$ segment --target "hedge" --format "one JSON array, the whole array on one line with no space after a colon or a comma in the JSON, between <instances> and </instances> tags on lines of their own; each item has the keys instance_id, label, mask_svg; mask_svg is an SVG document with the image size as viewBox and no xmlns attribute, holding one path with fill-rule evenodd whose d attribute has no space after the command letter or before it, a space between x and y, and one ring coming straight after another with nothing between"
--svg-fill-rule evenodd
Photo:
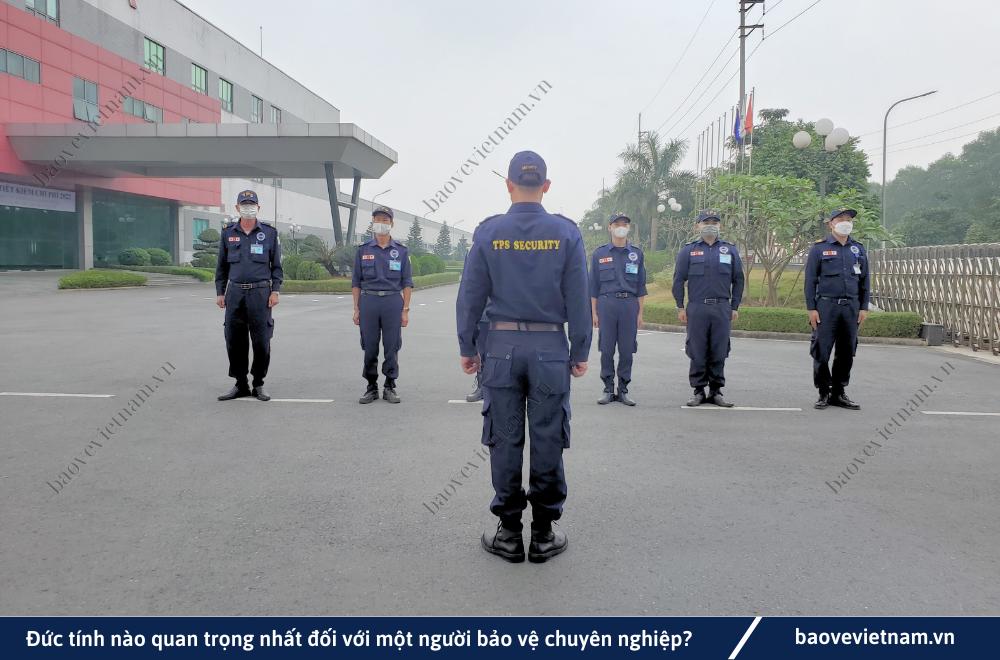
<instances>
[{"instance_id":1,"label":"hedge","mask_svg":"<svg viewBox=\"0 0 1000 660\"><path fill-rule=\"evenodd\" d=\"M169 252L160 248L145 248L150 257L151 265L156 266L166 266L171 264L171 256Z\"/></svg>"},{"instance_id":2,"label":"hedge","mask_svg":"<svg viewBox=\"0 0 1000 660\"><path fill-rule=\"evenodd\" d=\"M147 266L151 264L151 258L148 251L141 248L129 248L122 251L118 256L118 263L124 265L140 265Z\"/></svg>"},{"instance_id":3,"label":"hedge","mask_svg":"<svg viewBox=\"0 0 1000 660\"><path fill-rule=\"evenodd\" d=\"M668 267L672 267L675 261L676 254L669 253L665 250L644 253L644 264L647 272L647 276L662 271Z\"/></svg>"},{"instance_id":4,"label":"hedge","mask_svg":"<svg viewBox=\"0 0 1000 660\"><path fill-rule=\"evenodd\" d=\"M739 311L739 318L733 324L733 329L740 330L791 333L811 333L811 328L808 322L808 311L800 309L756 307L742 307ZM914 338L918 337L922 319L919 314L907 312L872 312L861 327L861 336L872 337L893 337ZM676 307L667 304L651 303L644 306L643 320L647 322L669 325L679 325Z\"/></svg>"},{"instance_id":5,"label":"hedge","mask_svg":"<svg viewBox=\"0 0 1000 660\"><path fill-rule=\"evenodd\" d=\"M120 270L125 270L193 277L203 282L209 282L214 281L215 274L214 269L192 267L176 266L132 266L110 265L106 268Z\"/></svg>"},{"instance_id":6,"label":"hedge","mask_svg":"<svg viewBox=\"0 0 1000 660\"><path fill-rule=\"evenodd\" d=\"M312 281L298 280L285 280L282 285L282 293L351 293L351 278L334 278L325 280ZM459 282L460 274L456 272L446 272L429 275L413 277L415 289L441 284Z\"/></svg>"},{"instance_id":7,"label":"hedge","mask_svg":"<svg viewBox=\"0 0 1000 660\"><path fill-rule=\"evenodd\" d=\"M95 269L75 273L61 277L58 284L59 289L76 289L142 286L146 284L147 278L139 274L100 269Z\"/></svg>"}]
</instances>

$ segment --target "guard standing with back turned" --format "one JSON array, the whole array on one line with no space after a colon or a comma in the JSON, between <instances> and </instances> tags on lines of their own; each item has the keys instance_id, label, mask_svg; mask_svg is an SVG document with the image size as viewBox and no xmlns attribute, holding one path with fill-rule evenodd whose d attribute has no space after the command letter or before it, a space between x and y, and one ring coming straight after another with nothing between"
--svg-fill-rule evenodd
<instances>
[{"instance_id":1,"label":"guard standing with back turned","mask_svg":"<svg viewBox=\"0 0 1000 660\"><path fill-rule=\"evenodd\" d=\"M378 358L380 340L383 348L382 372L385 378L382 398L390 403L399 403L400 399L396 391L396 380L398 376L398 353L402 344L401 328L407 326L410 299L413 285L408 248L390 237L393 221L393 210L379 205L372 210L374 238L358 247L352 277L352 293L354 305L353 322L360 326L361 344L364 353L363 374L368 386L358 403L369 404L378 398Z\"/></svg>"},{"instance_id":2,"label":"guard standing with back turned","mask_svg":"<svg viewBox=\"0 0 1000 660\"><path fill-rule=\"evenodd\" d=\"M547 213L540 202L550 185L544 160L532 151L518 152L510 162L506 184L512 203L507 213L487 218L477 227L465 265L456 305L457 326L462 368L468 374L476 373L480 360L474 340L476 327L484 310L490 323L481 382L485 389L482 443L490 448L492 481L495 493L489 509L500 519L496 529L484 532L481 541L484 550L512 562L525 561L521 516L530 501L532 513L529 561L542 563L566 550L567 536L551 525L561 517L567 493L562 454L570 443L570 377L585 374L592 333L586 255L579 227L567 218ZM526 418L530 429L530 480L527 494L521 485Z\"/></svg>"},{"instance_id":3,"label":"guard standing with back turned","mask_svg":"<svg viewBox=\"0 0 1000 660\"><path fill-rule=\"evenodd\" d=\"M637 334L642 322L644 298L647 294L644 257L641 249L627 241L630 217L617 212L609 220L609 230L612 236L612 241L595 249L591 258L590 280L593 326L599 329L599 348L601 355L601 378L604 383L604 393L598 404L605 405L617 400L628 406L635 406L636 402L627 393L632 377L633 356L637 349ZM614 357L616 346L618 351L618 390L616 395L614 384L615 376Z\"/></svg>"},{"instance_id":4,"label":"guard standing with back turned","mask_svg":"<svg viewBox=\"0 0 1000 660\"><path fill-rule=\"evenodd\" d=\"M717 213L703 210L698 217L696 225L701 238L686 245L680 250L676 262L672 290L678 309L678 319L687 326L686 352L690 359L689 382L695 392L686 405L694 407L706 402L722 407L733 407L732 403L725 400L721 392L725 384L724 369L730 350L731 322L736 320L744 288L744 276L740 256L735 244L719 239L721 220ZM684 285L687 281L688 307L684 307ZM706 385L710 389L707 398L705 392Z\"/></svg>"},{"instance_id":5,"label":"guard standing with back turned","mask_svg":"<svg viewBox=\"0 0 1000 660\"><path fill-rule=\"evenodd\" d=\"M831 234L815 243L810 250L805 268L804 281L805 297L812 333L810 352L814 360L813 367L814 384L820 393L814 408L819 409L835 406L858 411L861 406L849 398L846 393L857 345L859 327L868 315L870 289L868 259L863 245L850 237L857 212L853 209L837 209L829 215L827 224ZM832 372L828 360L835 349Z\"/></svg>"},{"instance_id":6,"label":"guard standing with back turned","mask_svg":"<svg viewBox=\"0 0 1000 660\"><path fill-rule=\"evenodd\" d=\"M257 219L259 204L257 194L250 189L238 193L236 207L240 219L222 230L215 279L217 305L225 310L225 335L229 364L229 375L237 380L231 391L217 397L221 401L250 396L265 402L271 398L262 387L270 363L270 343L275 328L271 310L279 303L279 293L283 279L280 244L277 230L272 226ZM248 366L248 351L251 344L253 348L253 363ZM248 367L253 377L252 391L247 383Z\"/></svg>"}]
</instances>

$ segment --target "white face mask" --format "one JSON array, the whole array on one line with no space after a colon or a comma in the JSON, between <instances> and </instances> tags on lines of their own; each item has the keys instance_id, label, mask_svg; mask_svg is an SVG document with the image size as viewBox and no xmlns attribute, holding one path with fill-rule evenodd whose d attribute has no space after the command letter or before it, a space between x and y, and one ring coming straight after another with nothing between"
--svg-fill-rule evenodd
<instances>
[{"instance_id":1,"label":"white face mask","mask_svg":"<svg viewBox=\"0 0 1000 660\"><path fill-rule=\"evenodd\" d=\"M253 204L244 204L238 206L240 217L247 218L251 219L256 218L258 211L258 206Z\"/></svg>"},{"instance_id":2,"label":"white face mask","mask_svg":"<svg viewBox=\"0 0 1000 660\"><path fill-rule=\"evenodd\" d=\"M834 232L841 236L850 236L853 230L854 223L850 221L839 221L834 226Z\"/></svg>"},{"instance_id":3,"label":"white face mask","mask_svg":"<svg viewBox=\"0 0 1000 660\"><path fill-rule=\"evenodd\" d=\"M616 238L626 238L629 232L629 227L625 226L620 226L612 228L612 235Z\"/></svg>"},{"instance_id":4,"label":"white face mask","mask_svg":"<svg viewBox=\"0 0 1000 660\"><path fill-rule=\"evenodd\" d=\"M373 232L377 235L384 235L389 234L391 229L391 225L387 223L375 222L373 225Z\"/></svg>"},{"instance_id":5,"label":"white face mask","mask_svg":"<svg viewBox=\"0 0 1000 660\"><path fill-rule=\"evenodd\" d=\"M720 227L717 225L707 224L703 225L700 231L702 237L707 238L718 238L720 231Z\"/></svg>"}]
</instances>

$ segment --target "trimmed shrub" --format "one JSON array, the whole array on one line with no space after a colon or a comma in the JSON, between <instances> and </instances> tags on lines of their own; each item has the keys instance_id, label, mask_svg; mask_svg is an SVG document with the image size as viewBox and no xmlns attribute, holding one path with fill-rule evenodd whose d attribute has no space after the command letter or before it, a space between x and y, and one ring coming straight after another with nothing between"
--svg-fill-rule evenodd
<instances>
[{"instance_id":1,"label":"trimmed shrub","mask_svg":"<svg viewBox=\"0 0 1000 660\"><path fill-rule=\"evenodd\" d=\"M645 268L648 275L654 274L664 270L666 268L673 265L676 255L668 253L665 249L660 251L646 252L644 255Z\"/></svg>"},{"instance_id":2,"label":"trimmed shrub","mask_svg":"<svg viewBox=\"0 0 1000 660\"><path fill-rule=\"evenodd\" d=\"M328 271L321 264L311 261L302 261L298 266L296 276L297 280L307 281L324 280L331 277Z\"/></svg>"},{"instance_id":3,"label":"trimmed shrub","mask_svg":"<svg viewBox=\"0 0 1000 660\"><path fill-rule=\"evenodd\" d=\"M146 266L151 265L151 258L148 251L140 248L129 248L122 251L118 256L118 262L123 265L127 265Z\"/></svg>"},{"instance_id":4,"label":"trimmed shrub","mask_svg":"<svg viewBox=\"0 0 1000 660\"><path fill-rule=\"evenodd\" d=\"M282 255L282 268L285 280L292 280L299 279L298 274L299 269L304 260L297 254Z\"/></svg>"},{"instance_id":5,"label":"trimmed shrub","mask_svg":"<svg viewBox=\"0 0 1000 660\"><path fill-rule=\"evenodd\" d=\"M413 277L415 277L423 274L422 269L422 263L420 255L414 255L411 253L410 255L411 273Z\"/></svg>"},{"instance_id":6,"label":"trimmed shrub","mask_svg":"<svg viewBox=\"0 0 1000 660\"><path fill-rule=\"evenodd\" d=\"M168 266L171 262L171 254L165 250L158 248L147 248L146 250L149 255L151 265L156 266Z\"/></svg>"},{"instance_id":7,"label":"trimmed shrub","mask_svg":"<svg viewBox=\"0 0 1000 660\"><path fill-rule=\"evenodd\" d=\"M437 255L432 253L430 253L419 256L421 275L427 275L445 272L445 261Z\"/></svg>"},{"instance_id":8,"label":"trimmed shrub","mask_svg":"<svg viewBox=\"0 0 1000 660\"><path fill-rule=\"evenodd\" d=\"M66 275L59 279L58 288L63 289L78 289L141 286L146 284L147 278L139 274L108 270L96 269Z\"/></svg>"},{"instance_id":9,"label":"trimmed shrub","mask_svg":"<svg viewBox=\"0 0 1000 660\"><path fill-rule=\"evenodd\" d=\"M287 293L336 293L343 294L351 292L351 278L331 278L317 281L293 280L286 280L282 286L282 292ZM460 272L445 272L430 275L414 277L414 288L421 288L441 284L454 283L460 280Z\"/></svg>"},{"instance_id":10,"label":"trimmed shrub","mask_svg":"<svg viewBox=\"0 0 1000 660\"><path fill-rule=\"evenodd\" d=\"M215 273L214 268L201 268L178 266L143 266L129 267L118 265L110 265L106 268L115 269L124 269L145 272L166 274L188 276L195 278L203 282L209 282L214 281Z\"/></svg>"}]
</instances>

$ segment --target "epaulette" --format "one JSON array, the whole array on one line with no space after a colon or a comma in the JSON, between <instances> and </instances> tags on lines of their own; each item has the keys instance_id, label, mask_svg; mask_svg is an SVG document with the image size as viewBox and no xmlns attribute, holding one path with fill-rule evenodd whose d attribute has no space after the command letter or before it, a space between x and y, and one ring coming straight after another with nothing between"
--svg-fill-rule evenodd
<instances>
[{"instance_id":1,"label":"epaulette","mask_svg":"<svg viewBox=\"0 0 1000 660\"><path fill-rule=\"evenodd\" d=\"M569 218L561 214L557 213L554 213L550 215L552 215L560 218L578 227L577 223Z\"/></svg>"},{"instance_id":2,"label":"epaulette","mask_svg":"<svg viewBox=\"0 0 1000 660\"><path fill-rule=\"evenodd\" d=\"M491 220L501 216L505 214L495 214L497 215L490 216L482 220L479 224L480 226L485 223Z\"/></svg>"},{"instance_id":3,"label":"epaulette","mask_svg":"<svg viewBox=\"0 0 1000 660\"><path fill-rule=\"evenodd\" d=\"M816 239L815 244L819 244L820 243L825 242L826 239L825 238L821 238L817 240Z\"/></svg>"},{"instance_id":4,"label":"epaulette","mask_svg":"<svg viewBox=\"0 0 1000 660\"><path fill-rule=\"evenodd\" d=\"M274 229L276 228L271 224L265 221L259 220L258 219L258 223L265 226Z\"/></svg>"}]
</instances>

